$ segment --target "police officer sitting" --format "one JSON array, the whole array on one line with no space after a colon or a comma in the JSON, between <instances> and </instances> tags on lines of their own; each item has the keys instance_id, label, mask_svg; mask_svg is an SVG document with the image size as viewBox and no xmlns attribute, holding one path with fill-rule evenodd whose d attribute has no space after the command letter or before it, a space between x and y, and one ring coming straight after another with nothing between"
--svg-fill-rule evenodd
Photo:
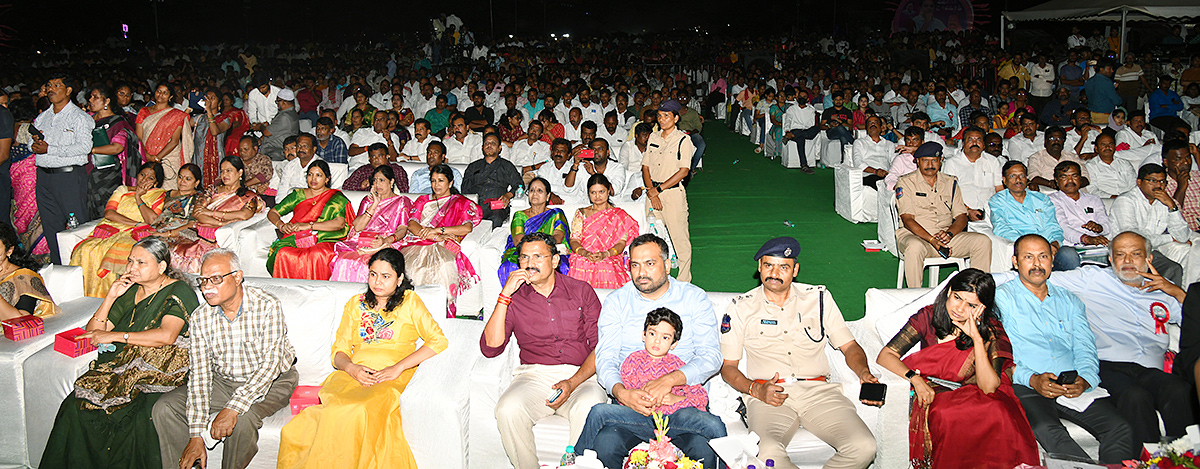
<instances>
[{"instance_id":1,"label":"police officer sitting","mask_svg":"<svg viewBox=\"0 0 1200 469\"><path fill-rule=\"evenodd\" d=\"M843 394L841 384L828 382L830 370L824 351L826 344L836 346L845 356L846 363L858 376L861 383L878 383L868 368L866 355L845 325L841 312L825 287L792 282L798 271L796 258L801 248L793 237L770 239L755 255L762 285L732 300L721 322L722 378L744 396L748 428L760 436L758 459L773 459L777 468L788 469L797 468L788 458L786 448L800 425L836 449L837 453L825 464L824 468L865 468L875 459L876 441L866 424L858 416L854 404ZM748 361L745 375L738 368L744 350ZM883 405L879 402L863 402L869 405Z\"/></svg>"},{"instance_id":2,"label":"police officer sitting","mask_svg":"<svg viewBox=\"0 0 1200 469\"><path fill-rule=\"evenodd\" d=\"M969 258L971 266L990 273L991 251L991 240L984 234L964 232L968 222L968 212L955 176L940 173L943 161L941 145L933 142L925 142L912 153L919 169L901 177L896 182L896 200L901 226L896 232L897 247L903 252L906 283L911 287L921 287L924 268L922 260L936 256L947 257L951 256Z\"/></svg>"}]
</instances>

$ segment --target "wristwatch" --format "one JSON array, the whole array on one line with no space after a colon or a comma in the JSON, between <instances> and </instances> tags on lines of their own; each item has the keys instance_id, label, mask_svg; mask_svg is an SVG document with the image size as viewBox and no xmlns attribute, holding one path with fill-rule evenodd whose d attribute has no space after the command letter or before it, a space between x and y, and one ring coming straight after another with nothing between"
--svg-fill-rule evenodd
<instances>
[{"instance_id":1,"label":"wristwatch","mask_svg":"<svg viewBox=\"0 0 1200 469\"><path fill-rule=\"evenodd\" d=\"M123 334L123 339L125 343L128 343L129 337L129 333L127 332Z\"/></svg>"},{"instance_id":2,"label":"wristwatch","mask_svg":"<svg viewBox=\"0 0 1200 469\"><path fill-rule=\"evenodd\" d=\"M907 372L906 372L904 376L905 376L906 380L910 380L914 377L919 375L919 374L918 370L912 369L911 369Z\"/></svg>"}]
</instances>

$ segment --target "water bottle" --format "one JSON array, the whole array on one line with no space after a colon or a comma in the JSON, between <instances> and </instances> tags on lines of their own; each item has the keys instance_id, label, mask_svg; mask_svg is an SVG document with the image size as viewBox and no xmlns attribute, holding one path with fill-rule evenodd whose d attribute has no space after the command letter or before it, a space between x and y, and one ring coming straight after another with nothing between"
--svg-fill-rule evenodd
<instances>
[{"instance_id":1,"label":"water bottle","mask_svg":"<svg viewBox=\"0 0 1200 469\"><path fill-rule=\"evenodd\" d=\"M571 466L575 465L576 454L575 453L575 449L573 445L568 445L562 457L560 462L560 466Z\"/></svg>"},{"instance_id":2,"label":"water bottle","mask_svg":"<svg viewBox=\"0 0 1200 469\"><path fill-rule=\"evenodd\" d=\"M519 198L524 197L525 193L525 189L524 189L523 185L519 185L515 193L515 198Z\"/></svg>"},{"instance_id":3,"label":"water bottle","mask_svg":"<svg viewBox=\"0 0 1200 469\"><path fill-rule=\"evenodd\" d=\"M78 227L80 223L74 212L68 213L67 228L69 230L74 229Z\"/></svg>"}]
</instances>

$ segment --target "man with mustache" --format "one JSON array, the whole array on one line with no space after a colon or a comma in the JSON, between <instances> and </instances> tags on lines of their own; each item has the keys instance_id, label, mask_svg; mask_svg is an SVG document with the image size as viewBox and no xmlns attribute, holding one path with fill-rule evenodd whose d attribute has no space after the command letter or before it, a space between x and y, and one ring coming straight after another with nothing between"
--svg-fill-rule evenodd
<instances>
[{"instance_id":1,"label":"man with mustache","mask_svg":"<svg viewBox=\"0 0 1200 469\"><path fill-rule=\"evenodd\" d=\"M1179 324L1182 317L1181 305L1186 295L1183 289L1163 278L1151 265L1152 256L1147 240L1135 232L1122 232L1113 238L1109 251L1110 267L1085 266L1076 271L1056 274L1050 282L1073 293L1085 304L1088 322L1095 337L1101 383L1112 396L1117 409L1131 426L1134 443L1157 442L1164 436L1172 440L1186 435L1186 427L1194 423L1194 395L1189 382L1182 377L1164 372L1164 357L1169 341L1166 324ZM1163 421L1166 434L1159 434L1159 414Z\"/></svg>"},{"instance_id":2,"label":"man with mustache","mask_svg":"<svg viewBox=\"0 0 1200 469\"><path fill-rule=\"evenodd\" d=\"M703 290L689 283L671 278L668 247L665 241L652 234L642 234L630 243L630 270L632 281L613 292L605 299L598 323L599 340L595 350L596 373L600 383L621 405L601 404L592 409L575 448L580 455L586 449L595 449L606 467L620 467L622 460L634 446L654 437L654 424L650 416L665 400L675 386L702 385L718 372L722 362L718 336L718 325L712 304ZM629 354L643 349L642 328L647 312L663 307L679 313L684 325L682 336L672 352L685 362L684 366L648 383L640 389L627 389L621 382L619 366ZM669 436L674 444L690 457L716 466L717 456L708 444L708 440L726 436L726 427L719 417L691 406L671 414Z\"/></svg>"},{"instance_id":3,"label":"man with mustache","mask_svg":"<svg viewBox=\"0 0 1200 469\"><path fill-rule=\"evenodd\" d=\"M941 173L942 161L942 146L935 142L927 142L920 145L913 153L918 169L898 179L895 187L897 208L901 226L896 232L897 246L904 254L905 280L910 288L921 287L924 272L923 259L941 255L938 250L950 256L971 258L972 266L988 273L991 263L991 240L984 234L965 232L968 221L967 207L963 201L963 192L954 176Z\"/></svg>"},{"instance_id":4,"label":"man with mustache","mask_svg":"<svg viewBox=\"0 0 1200 469\"><path fill-rule=\"evenodd\" d=\"M1117 464L1136 455L1131 429L1109 398L1096 399L1081 413L1055 401L1059 396L1078 397L1100 382L1096 341L1088 322L1084 303L1068 290L1049 282L1054 254L1050 242L1038 234L1028 234L1016 239L1012 263L1020 279L1004 283L996 288L995 303L1002 313L1003 326L1011 341L1015 366L1012 377L1014 392L1021 402L1037 440L1047 453L1061 453L1083 458L1089 457L1067 432L1059 418L1064 418L1080 424L1100 442L1099 460L1104 464ZM1077 371L1075 381L1058 384L1059 373Z\"/></svg>"},{"instance_id":5,"label":"man with mustache","mask_svg":"<svg viewBox=\"0 0 1200 469\"><path fill-rule=\"evenodd\" d=\"M793 237L772 238L755 255L762 285L732 300L721 323L722 378L743 396L749 429L760 436L758 456L760 460L774 459L778 468L796 469L785 451L800 423L838 451L824 466L828 468L864 468L876 457L876 439L857 414L854 404L843 394L841 384L827 382L830 371L824 348L833 345L843 352L847 364L858 376L861 383L878 383L877 378L870 373L865 353L844 323L840 310L824 286L808 285L792 282L800 269L796 261L801 246ZM744 352L748 361L745 374L738 368ZM880 406L882 402L862 401L868 405Z\"/></svg>"},{"instance_id":6,"label":"man with mustache","mask_svg":"<svg viewBox=\"0 0 1200 469\"><path fill-rule=\"evenodd\" d=\"M1170 261L1182 266L1182 278L1167 278L1178 286L1188 279L1193 279L1200 269L1200 258L1191 239L1192 234L1181 214L1177 202L1166 190L1167 172L1162 166L1151 163L1142 166L1138 171L1137 190L1131 190L1116 198L1112 205L1111 214L1115 232L1132 231L1144 236L1152 246L1155 269L1165 274L1171 267L1165 262Z\"/></svg>"},{"instance_id":7,"label":"man with mustache","mask_svg":"<svg viewBox=\"0 0 1200 469\"><path fill-rule=\"evenodd\" d=\"M993 232L997 236L1011 242L1026 234L1039 234L1050 242L1054 256L1054 270L1061 271L1077 268L1080 262L1078 254L1073 247L1063 245L1063 232L1057 221L1057 215L1053 204L1046 195L1039 192L1028 190L1028 182L1025 165L1017 161L1010 161L1003 166L1005 189L993 195L989 202Z\"/></svg>"},{"instance_id":8,"label":"man with mustache","mask_svg":"<svg viewBox=\"0 0 1200 469\"><path fill-rule=\"evenodd\" d=\"M997 192L1003 189L1001 163L996 157L984 152L985 131L981 128L972 126L964 130L962 134L963 142L960 149L946 160L943 166L943 172L956 177L963 192L963 199L968 209L969 222L982 222L987 227L985 208L989 199Z\"/></svg>"},{"instance_id":9,"label":"man with mustache","mask_svg":"<svg viewBox=\"0 0 1200 469\"><path fill-rule=\"evenodd\" d=\"M512 383L498 399L495 414L503 446L514 469L537 469L539 465L532 427L538 419L556 414L568 418L570 426L569 443L575 444L592 406L607 401L605 391L597 382L594 350L598 335L597 325L601 304L593 288L587 283L558 272L560 259L554 238L548 234L536 232L522 238L517 245L520 269L511 273L480 338L480 349L485 357L491 358L502 354L510 339L515 337L520 350L520 365L515 369ZM552 400L546 397L559 392Z\"/></svg>"},{"instance_id":10,"label":"man with mustache","mask_svg":"<svg viewBox=\"0 0 1200 469\"><path fill-rule=\"evenodd\" d=\"M71 97L77 89L76 81L66 74L57 73L52 75L43 88L51 106L40 113L31 126L41 131L41 136L35 136L30 144L37 168L36 187L36 197L43 231L53 264L62 264L56 233L65 230L70 215L74 214L81 224L88 220L86 200L87 176L85 168L92 145L91 136L96 123L90 116L72 102Z\"/></svg>"},{"instance_id":11,"label":"man with mustache","mask_svg":"<svg viewBox=\"0 0 1200 469\"><path fill-rule=\"evenodd\" d=\"M1059 190L1054 180L1054 169L1059 162L1066 161L1071 161L1080 165L1082 169L1080 182L1082 187L1086 187L1090 184L1088 170L1081 166L1085 163L1073 150L1065 148L1066 136L1065 130L1060 127L1055 126L1047 129L1044 134L1044 149L1037 152L1030 156L1028 163L1029 175L1030 180L1029 185L1030 190L1036 191L1043 186Z\"/></svg>"},{"instance_id":12,"label":"man with mustache","mask_svg":"<svg viewBox=\"0 0 1200 469\"><path fill-rule=\"evenodd\" d=\"M1048 197L1055 207L1055 212L1058 223L1063 232L1064 243L1088 245L1109 245L1112 226L1102 201L1097 195L1080 192L1080 170L1078 162L1064 161L1055 166L1054 175L1059 191L1051 193Z\"/></svg>"},{"instance_id":13,"label":"man with mustache","mask_svg":"<svg viewBox=\"0 0 1200 469\"><path fill-rule=\"evenodd\" d=\"M1194 159L1200 157L1196 146L1187 144L1181 139L1165 141L1162 156L1167 173L1167 185L1165 189L1177 203L1180 208L1180 212L1192 231L1196 231L1200 226L1200 169L1196 169Z\"/></svg>"},{"instance_id":14,"label":"man with mustache","mask_svg":"<svg viewBox=\"0 0 1200 469\"><path fill-rule=\"evenodd\" d=\"M1043 133L1038 131L1037 116L1031 112L1023 112L1013 117L1019 124L1020 133L1004 140L1003 153L1011 160L1026 162L1031 155L1045 147Z\"/></svg>"},{"instance_id":15,"label":"man with mustache","mask_svg":"<svg viewBox=\"0 0 1200 469\"><path fill-rule=\"evenodd\" d=\"M1102 198L1115 198L1134 188L1136 172L1128 161L1115 156L1117 144L1114 130L1106 129L1093 139L1094 154L1088 157L1085 165L1092 176L1088 192Z\"/></svg>"},{"instance_id":16,"label":"man with mustache","mask_svg":"<svg viewBox=\"0 0 1200 469\"><path fill-rule=\"evenodd\" d=\"M223 468L246 467L257 452L258 431L263 420L287 405L298 381L298 373L295 368L295 352L287 337L283 311L279 299L264 290L244 285L238 257L234 252L222 248L210 251L203 256L200 277L196 280L207 305L201 305L191 316L190 374L188 384L162 395L154 405L153 420L159 437L161 457L165 467L192 468L195 462L206 468L207 456L203 432L209 432L214 440L224 439L222 461ZM206 425L212 412L219 412L210 425ZM178 466L169 463L176 458Z\"/></svg>"}]
</instances>

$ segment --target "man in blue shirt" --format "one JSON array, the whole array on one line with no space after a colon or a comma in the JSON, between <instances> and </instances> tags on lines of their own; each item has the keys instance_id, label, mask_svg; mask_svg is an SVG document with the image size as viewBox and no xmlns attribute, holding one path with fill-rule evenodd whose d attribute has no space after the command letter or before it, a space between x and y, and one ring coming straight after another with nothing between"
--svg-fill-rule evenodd
<instances>
[{"instance_id":1,"label":"man in blue shirt","mask_svg":"<svg viewBox=\"0 0 1200 469\"><path fill-rule=\"evenodd\" d=\"M1168 439L1173 439L1186 435L1186 427L1194 423L1193 410L1194 395L1189 382L1180 376L1163 372L1164 357L1169 344L1166 323L1179 324L1182 316L1181 303L1186 295L1182 289L1160 276L1150 264L1152 257L1150 246L1145 238L1134 232L1123 232L1114 237L1110 245L1109 268L1086 266L1076 271L1056 274L1050 283L1064 288L1078 296L1085 304L1088 321L1095 336L1101 382L1114 398L1117 408L1130 425L1135 443L1160 441L1159 418L1161 414Z\"/></svg>"},{"instance_id":2,"label":"man in blue shirt","mask_svg":"<svg viewBox=\"0 0 1200 469\"><path fill-rule=\"evenodd\" d=\"M575 446L577 453L593 448L606 467L621 467L622 460L634 446L654 437L654 425L650 415L661 405L674 386L702 385L718 372L723 362L719 344L718 326L713 306L704 291L694 285L671 278L668 247L665 241L652 234L643 234L630 243L630 270L632 281L613 292L604 301L598 322L599 336L595 352L596 372L599 382L621 405L603 404L593 407ZM643 349L643 326L647 312L659 308L667 308L679 314L684 326L681 336L672 352L686 363L681 368L649 382L640 389L628 389L621 382L620 364L632 353ZM718 416L689 406L670 415L670 435L673 443L692 459L702 459L706 466L717 467L717 456L708 444L709 439L727 436L725 426Z\"/></svg>"},{"instance_id":3,"label":"man in blue shirt","mask_svg":"<svg viewBox=\"0 0 1200 469\"><path fill-rule=\"evenodd\" d=\"M317 141L314 147L315 153L319 158L329 163L339 163L343 164L347 163L349 157L347 144L339 137L334 135L336 128L333 120L328 117L321 117L316 121L315 133Z\"/></svg>"},{"instance_id":4,"label":"man in blue shirt","mask_svg":"<svg viewBox=\"0 0 1200 469\"><path fill-rule=\"evenodd\" d=\"M1112 77L1115 71L1113 62L1106 58L1100 58L1096 66L1096 74L1085 82L1085 88L1089 110L1092 114L1092 122L1099 125L1108 123L1108 119L1113 110L1122 103L1122 99L1117 92Z\"/></svg>"},{"instance_id":5,"label":"man in blue shirt","mask_svg":"<svg viewBox=\"0 0 1200 469\"><path fill-rule=\"evenodd\" d=\"M430 178L430 168L445 163L445 147L443 143L439 141L433 141L427 146L426 161L428 166L414 171L409 181L409 192L415 194L428 194L432 193ZM455 189L461 192L462 176L461 171L451 165L454 177L452 183Z\"/></svg>"},{"instance_id":6,"label":"man in blue shirt","mask_svg":"<svg viewBox=\"0 0 1200 469\"><path fill-rule=\"evenodd\" d=\"M1038 234L1027 234L1016 240L1013 261L1020 280L1006 282L996 289L995 302L1001 313L1003 324L1012 344L1015 365L1012 378L1014 391L1020 400L1037 439L1047 453L1067 454L1083 458L1089 457L1067 432L1059 418L1064 418L1080 424L1100 441L1100 459L1102 463L1117 464L1136 455L1131 427L1107 398L1096 399L1081 413L1057 402L1058 397L1077 398L1099 381L1099 363L1093 333L1087 321L1084 304L1066 289L1049 283L1053 255L1050 243ZM1067 371L1075 371L1079 374L1073 382L1058 384L1058 375Z\"/></svg>"},{"instance_id":7,"label":"man in blue shirt","mask_svg":"<svg viewBox=\"0 0 1200 469\"><path fill-rule=\"evenodd\" d=\"M1174 91L1170 89L1173 78L1168 75L1162 75L1159 79L1159 88L1149 94L1149 113L1148 118L1150 125L1165 132L1175 129L1181 123L1187 123L1179 117L1179 112L1184 109L1180 96Z\"/></svg>"},{"instance_id":8,"label":"man in blue shirt","mask_svg":"<svg viewBox=\"0 0 1200 469\"><path fill-rule=\"evenodd\" d=\"M1002 168L1003 182L1006 189L998 192L989 199L989 206L994 235L1013 242L1025 234L1037 234L1051 243L1054 261L1053 266L1056 271L1075 269L1080 265L1080 260L1075 248L1068 246L1062 246L1063 232L1058 223L1055 208L1049 197L1039 192L1027 190L1028 181L1025 165L1018 161L1008 161Z\"/></svg>"}]
</instances>

